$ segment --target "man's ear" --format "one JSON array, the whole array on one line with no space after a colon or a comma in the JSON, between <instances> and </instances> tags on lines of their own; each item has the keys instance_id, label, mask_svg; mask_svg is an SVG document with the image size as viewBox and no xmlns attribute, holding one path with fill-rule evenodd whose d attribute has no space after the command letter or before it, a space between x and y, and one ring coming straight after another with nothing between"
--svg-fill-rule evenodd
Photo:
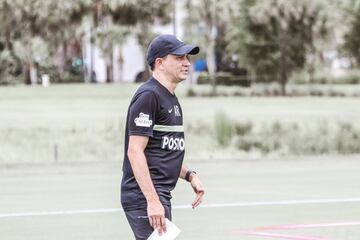
<instances>
[{"instance_id":1,"label":"man's ear","mask_svg":"<svg viewBox=\"0 0 360 240\"><path fill-rule=\"evenodd\" d=\"M163 59L161 58L157 58L155 61L155 68L160 69L160 71L163 67Z\"/></svg>"}]
</instances>

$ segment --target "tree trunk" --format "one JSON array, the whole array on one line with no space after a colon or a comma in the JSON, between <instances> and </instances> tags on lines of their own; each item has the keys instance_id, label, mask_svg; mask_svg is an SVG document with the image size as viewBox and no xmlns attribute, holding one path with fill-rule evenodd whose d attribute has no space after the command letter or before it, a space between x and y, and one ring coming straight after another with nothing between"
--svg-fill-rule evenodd
<instances>
[{"instance_id":1,"label":"tree trunk","mask_svg":"<svg viewBox=\"0 0 360 240\"><path fill-rule=\"evenodd\" d=\"M37 64L31 64L30 67L30 77L31 85L36 85L38 80L37 77L38 69Z\"/></svg>"},{"instance_id":2,"label":"tree trunk","mask_svg":"<svg viewBox=\"0 0 360 240\"><path fill-rule=\"evenodd\" d=\"M28 64L24 64L25 68L24 81L26 85L30 85L31 83L30 69L30 65Z\"/></svg>"},{"instance_id":3,"label":"tree trunk","mask_svg":"<svg viewBox=\"0 0 360 240\"><path fill-rule=\"evenodd\" d=\"M279 81L281 85L281 95L284 96L286 95L286 84L288 80L287 72L288 70L287 60L286 59L288 54L287 52L286 37L284 31L280 29L279 43L280 49L280 54L279 73Z\"/></svg>"},{"instance_id":4,"label":"tree trunk","mask_svg":"<svg viewBox=\"0 0 360 240\"><path fill-rule=\"evenodd\" d=\"M5 49L8 49L11 57L15 60L16 64L15 70L16 74L20 74L23 70L23 68L21 60L15 53L12 41L11 40L11 27L9 26L7 26L5 32Z\"/></svg>"},{"instance_id":5,"label":"tree trunk","mask_svg":"<svg viewBox=\"0 0 360 240\"><path fill-rule=\"evenodd\" d=\"M114 51L112 43L111 46L111 50L110 57L111 61L110 62L110 82L114 82Z\"/></svg>"},{"instance_id":6,"label":"tree trunk","mask_svg":"<svg viewBox=\"0 0 360 240\"><path fill-rule=\"evenodd\" d=\"M217 85L216 80L216 69L215 54L214 49L215 51L215 42L213 38L212 40L210 40L208 45L206 49L206 58L208 69L209 75L209 79L212 86L212 95L216 96L216 89Z\"/></svg>"},{"instance_id":7,"label":"tree trunk","mask_svg":"<svg viewBox=\"0 0 360 240\"><path fill-rule=\"evenodd\" d=\"M211 95L215 96L216 94L216 89L217 85L216 80L216 62L215 55L216 37L217 31L215 22L216 14L216 2L208 2L204 1L204 8L205 8L207 12L206 17L206 35L207 41L206 54L206 58L207 66L209 74L209 79L212 86L212 90Z\"/></svg>"},{"instance_id":8,"label":"tree trunk","mask_svg":"<svg viewBox=\"0 0 360 240\"><path fill-rule=\"evenodd\" d=\"M110 77L111 73L111 67L109 63L107 63L106 66L106 83L110 83L111 81Z\"/></svg>"},{"instance_id":9,"label":"tree trunk","mask_svg":"<svg viewBox=\"0 0 360 240\"><path fill-rule=\"evenodd\" d=\"M114 67L113 62L113 48L111 43L110 48L110 50L109 55L107 59L106 64L107 65L106 68L107 77L106 82L109 83L110 83L114 82L114 76L113 78L114 74L113 76L114 70L113 72Z\"/></svg>"},{"instance_id":10,"label":"tree trunk","mask_svg":"<svg viewBox=\"0 0 360 240\"><path fill-rule=\"evenodd\" d=\"M90 78L87 70L87 66L85 62L87 57L86 54L86 41L84 44L84 39L81 39L81 41L82 45L81 43L82 48L81 46L82 63L83 75L84 83L89 82L90 80Z\"/></svg>"},{"instance_id":11,"label":"tree trunk","mask_svg":"<svg viewBox=\"0 0 360 240\"><path fill-rule=\"evenodd\" d=\"M177 11L176 0L172 0L172 21L173 29L173 33L176 37L177 33L177 25L176 27L177 23L176 14Z\"/></svg>"},{"instance_id":12,"label":"tree trunk","mask_svg":"<svg viewBox=\"0 0 360 240\"><path fill-rule=\"evenodd\" d=\"M119 82L123 82L124 81L123 76L123 67L124 63L122 51L121 47L120 45L119 51L119 55L117 60L118 68L118 80Z\"/></svg>"},{"instance_id":13,"label":"tree trunk","mask_svg":"<svg viewBox=\"0 0 360 240\"><path fill-rule=\"evenodd\" d=\"M25 70L24 81L26 85L36 85L37 83L38 64L30 62L26 62L25 64L24 62Z\"/></svg>"},{"instance_id":14,"label":"tree trunk","mask_svg":"<svg viewBox=\"0 0 360 240\"><path fill-rule=\"evenodd\" d=\"M61 45L60 60L58 69L60 80L63 80L64 78L65 73L66 69L67 55L67 44L66 40L63 40L61 43Z\"/></svg>"},{"instance_id":15,"label":"tree trunk","mask_svg":"<svg viewBox=\"0 0 360 240\"><path fill-rule=\"evenodd\" d=\"M314 82L315 68L317 57L320 53L318 54L314 45L311 45L311 50L312 54L311 54L309 59L310 59L308 63L308 75L309 73L308 83L312 83ZM321 59L321 57L318 58Z\"/></svg>"},{"instance_id":16,"label":"tree trunk","mask_svg":"<svg viewBox=\"0 0 360 240\"><path fill-rule=\"evenodd\" d=\"M141 23L140 25L141 31L138 35L138 41L141 46L144 56L143 61L144 59L144 71L142 75L142 81L146 81L150 76L150 70L147 61L146 57L147 45L148 44L147 40L149 37L149 27L147 23Z\"/></svg>"},{"instance_id":17,"label":"tree trunk","mask_svg":"<svg viewBox=\"0 0 360 240\"><path fill-rule=\"evenodd\" d=\"M90 60L89 73L88 73L90 77L90 82L92 83L96 81L96 79L94 77L95 73L94 66L94 44L95 40L94 33L94 28L92 25L90 28L90 57L89 55Z\"/></svg>"},{"instance_id":18,"label":"tree trunk","mask_svg":"<svg viewBox=\"0 0 360 240\"><path fill-rule=\"evenodd\" d=\"M144 59L144 72L142 76L142 80L143 82L145 81L150 77L151 73L150 74L150 69L147 62L146 57Z\"/></svg>"},{"instance_id":19,"label":"tree trunk","mask_svg":"<svg viewBox=\"0 0 360 240\"><path fill-rule=\"evenodd\" d=\"M280 75L281 91L281 95L284 96L286 95L286 88L287 78L286 71L284 67L281 67L280 71L281 71Z\"/></svg>"}]
</instances>

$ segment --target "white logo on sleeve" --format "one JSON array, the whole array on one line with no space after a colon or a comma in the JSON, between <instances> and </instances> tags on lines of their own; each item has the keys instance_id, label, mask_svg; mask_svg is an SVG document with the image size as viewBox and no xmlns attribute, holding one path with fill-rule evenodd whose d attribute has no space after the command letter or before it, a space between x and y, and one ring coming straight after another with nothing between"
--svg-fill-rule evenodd
<instances>
[{"instance_id":1,"label":"white logo on sleeve","mask_svg":"<svg viewBox=\"0 0 360 240\"><path fill-rule=\"evenodd\" d=\"M149 127L151 126L153 121L149 119L149 115L147 114L143 114L145 113L140 112L139 117L135 118L134 123L135 121L136 126L145 127Z\"/></svg>"}]
</instances>

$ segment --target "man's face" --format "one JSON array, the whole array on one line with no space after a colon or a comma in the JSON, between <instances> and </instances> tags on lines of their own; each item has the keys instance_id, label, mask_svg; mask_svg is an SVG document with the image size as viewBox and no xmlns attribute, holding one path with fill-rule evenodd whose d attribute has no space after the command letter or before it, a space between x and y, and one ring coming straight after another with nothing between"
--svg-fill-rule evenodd
<instances>
[{"instance_id":1,"label":"man's face","mask_svg":"<svg viewBox=\"0 0 360 240\"><path fill-rule=\"evenodd\" d=\"M189 73L190 64L191 65L187 55L178 56L174 55L168 55L162 59L162 65L164 73L168 76L170 80L176 82L180 82L186 79Z\"/></svg>"}]
</instances>

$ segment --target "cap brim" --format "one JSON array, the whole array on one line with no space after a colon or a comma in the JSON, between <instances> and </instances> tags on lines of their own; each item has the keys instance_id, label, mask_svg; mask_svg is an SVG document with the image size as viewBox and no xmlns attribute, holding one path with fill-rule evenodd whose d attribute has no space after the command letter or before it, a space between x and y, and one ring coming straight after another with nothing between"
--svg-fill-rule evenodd
<instances>
[{"instance_id":1,"label":"cap brim","mask_svg":"<svg viewBox=\"0 0 360 240\"><path fill-rule=\"evenodd\" d=\"M170 53L170 54L180 56L188 54L193 55L194 55L198 54L200 50L198 46L188 45L187 44L178 48L171 52Z\"/></svg>"}]
</instances>

